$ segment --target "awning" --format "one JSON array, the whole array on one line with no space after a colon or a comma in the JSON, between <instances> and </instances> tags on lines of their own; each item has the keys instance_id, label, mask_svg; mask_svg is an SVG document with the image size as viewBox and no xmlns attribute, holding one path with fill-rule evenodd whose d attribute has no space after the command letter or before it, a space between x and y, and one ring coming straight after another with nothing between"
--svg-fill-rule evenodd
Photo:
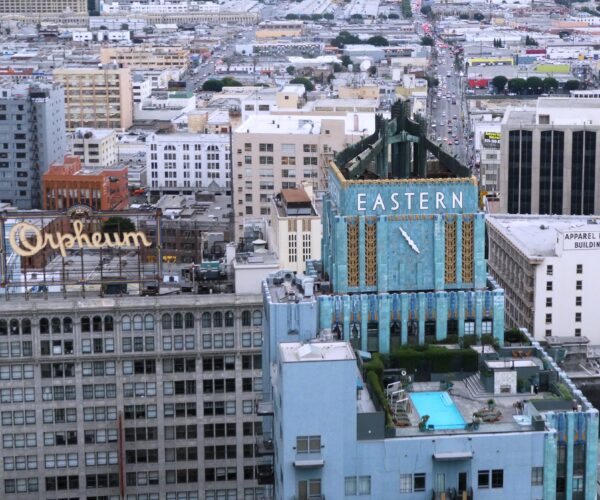
<instances>
[{"instance_id":1,"label":"awning","mask_svg":"<svg viewBox=\"0 0 600 500\"><path fill-rule=\"evenodd\" d=\"M472 451L467 451L463 452L457 452L435 453L433 455L433 459L439 461L455 461L472 459L473 455Z\"/></svg>"},{"instance_id":2,"label":"awning","mask_svg":"<svg viewBox=\"0 0 600 500\"><path fill-rule=\"evenodd\" d=\"M324 466L324 460L322 459L302 459L298 460L295 460L293 464L295 468L319 468Z\"/></svg>"}]
</instances>

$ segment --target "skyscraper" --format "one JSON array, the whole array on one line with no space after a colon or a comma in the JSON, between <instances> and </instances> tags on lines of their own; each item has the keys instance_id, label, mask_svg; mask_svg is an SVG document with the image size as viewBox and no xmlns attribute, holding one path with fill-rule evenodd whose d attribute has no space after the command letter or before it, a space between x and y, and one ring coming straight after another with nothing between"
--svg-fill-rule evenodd
<instances>
[{"instance_id":1,"label":"skyscraper","mask_svg":"<svg viewBox=\"0 0 600 500\"><path fill-rule=\"evenodd\" d=\"M64 111L64 91L60 86L24 83L0 87L0 200L22 209L41 208L41 176L52 163L62 161L66 150L66 141Z\"/></svg>"}]
</instances>

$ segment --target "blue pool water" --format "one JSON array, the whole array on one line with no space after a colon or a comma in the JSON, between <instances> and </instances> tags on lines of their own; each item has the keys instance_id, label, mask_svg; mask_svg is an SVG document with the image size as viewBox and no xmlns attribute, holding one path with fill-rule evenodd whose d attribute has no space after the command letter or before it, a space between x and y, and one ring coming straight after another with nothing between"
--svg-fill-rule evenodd
<instances>
[{"instance_id":1,"label":"blue pool water","mask_svg":"<svg viewBox=\"0 0 600 500\"><path fill-rule=\"evenodd\" d=\"M438 391L434 392L417 392L409 393L412 403L420 417L425 415L429 415L429 419L427 425L433 425L435 429L463 429L465 426L465 422L453 401L447 392Z\"/></svg>"}]
</instances>

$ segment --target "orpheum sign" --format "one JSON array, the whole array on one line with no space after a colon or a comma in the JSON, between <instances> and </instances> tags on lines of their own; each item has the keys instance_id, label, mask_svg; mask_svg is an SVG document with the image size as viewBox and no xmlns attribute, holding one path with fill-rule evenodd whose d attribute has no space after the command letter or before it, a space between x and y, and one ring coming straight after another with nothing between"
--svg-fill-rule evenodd
<instances>
[{"instance_id":1,"label":"orpheum sign","mask_svg":"<svg viewBox=\"0 0 600 500\"><path fill-rule=\"evenodd\" d=\"M13 252L24 257L34 256L47 247L58 250L63 257L67 257L67 251L76 247L80 249L129 248L149 247L153 245L142 231L133 232L111 233L94 232L90 234L84 234L84 224L79 220L72 221L73 233L44 233L33 224L26 222L20 222L14 225L10 231L8 239Z\"/></svg>"},{"instance_id":2,"label":"orpheum sign","mask_svg":"<svg viewBox=\"0 0 600 500\"><path fill-rule=\"evenodd\" d=\"M128 291L127 284L139 283L146 287L161 280L160 210L133 210L114 212L94 212L87 207L77 206L66 212L36 211L16 211L0 213L0 287L12 289L14 293L45 291L74 291L73 286L101 285L101 289L114 288ZM141 231L140 227L148 228L147 232Z\"/></svg>"}]
</instances>

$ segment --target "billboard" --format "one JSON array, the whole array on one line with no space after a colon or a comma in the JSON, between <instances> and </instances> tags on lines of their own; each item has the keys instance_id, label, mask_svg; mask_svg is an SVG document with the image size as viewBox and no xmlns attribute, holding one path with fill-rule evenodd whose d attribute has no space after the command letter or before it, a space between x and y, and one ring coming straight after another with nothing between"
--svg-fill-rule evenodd
<instances>
[{"instance_id":1,"label":"billboard","mask_svg":"<svg viewBox=\"0 0 600 500\"><path fill-rule=\"evenodd\" d=\"M501 134L498 132L484 132L482 136L482 147L485 148L496 149L500 149L501 139Z\"/></svg>"},{"instance_id":2,"label":"billboard","mask_svg":"<svg viewBox=\"0 0 600 500\"><path fill-rule=\"evenodd\" d=\"M109 293L116 290L120 293L135 291L142 292L161 280L160 210L134 210L95 212L87 206L77 206L65 211L4 211L0 215L0 290L4 293L78 292L92 290ZM141 226L153 228L147 232L140 230Z\"/></svg>"}]
</instances>

